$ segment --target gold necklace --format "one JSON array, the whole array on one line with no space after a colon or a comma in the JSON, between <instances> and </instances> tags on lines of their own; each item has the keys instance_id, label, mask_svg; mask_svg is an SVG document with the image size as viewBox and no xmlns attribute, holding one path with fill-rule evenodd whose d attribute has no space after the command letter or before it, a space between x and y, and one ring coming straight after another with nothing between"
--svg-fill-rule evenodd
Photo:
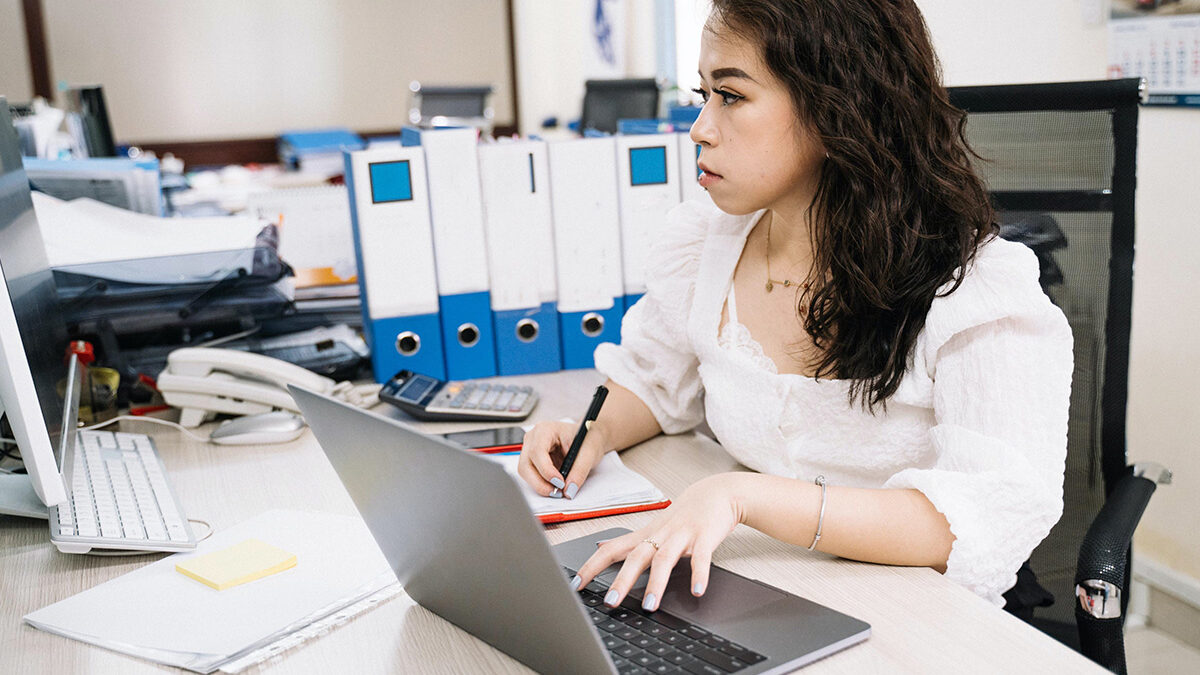
<instances>
[{"instance_id":1,"label":"gold necklace","mask_svg":"<svg viewBox=\"0 0 1200 675\"><path fill-rule=\"evenodd\" d=\"M775 285L778 284L785 287L798 286L802 286L807 289L809 285L787 279L780 280L772 279L770 269L770 251L771 229L773 222L773 218L768 221L768 226L766 238L766 265L767 279L765 288L768 293L772 292Z\"/></svg>"}]
</instances>

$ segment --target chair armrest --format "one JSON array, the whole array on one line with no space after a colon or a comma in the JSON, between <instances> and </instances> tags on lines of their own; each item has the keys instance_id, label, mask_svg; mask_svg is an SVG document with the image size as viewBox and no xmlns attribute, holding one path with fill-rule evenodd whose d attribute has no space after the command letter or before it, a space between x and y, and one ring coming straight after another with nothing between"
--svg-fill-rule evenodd
<instances>
[{"instance_id":1,"label":"chair armrest","mask_svg":"<svg viewBox=\"0 0 1200 675\"><path fill-rule=\"evenodd\" d=\"M1131 542L1134 531L1158 483L1169 483L1172 475L1165 468L1153 463L1139 464L1116 483L1086 534L1080 549L1076 574L1076 616L1082 650L1085 655L1113 672L1125 673L1125 660L1123 638L1123 609L1127 600L1126 583Z\"/></svg>"}]
</instances>

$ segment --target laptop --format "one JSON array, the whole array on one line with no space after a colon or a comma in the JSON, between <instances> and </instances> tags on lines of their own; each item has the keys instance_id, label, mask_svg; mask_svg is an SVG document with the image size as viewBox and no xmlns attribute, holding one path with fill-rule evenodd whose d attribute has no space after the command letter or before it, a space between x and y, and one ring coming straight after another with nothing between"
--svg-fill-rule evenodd
<instances>
[{"instance_id":1,"label":"laptop","mask_svg":"<svg viewBox=\"0 0 1200 675\"><path fill-rule=\"evenodd\" d=\"M869 624L770 586L714 566L705 596L696 599L689 592L690 565L678 565L656 612L646 612L639 607L646 574L618 608L609 608L600 601L619 567L613 566L579 592L570 591L569 580L595 549L596 543L628 531L614 528L551 547L517 483L497 463L436 438L415 432L394 420L291 385L289 390L404 588L417 603L537 671L583 673L772 673L789 671L869 638Z\"/></svg>"}]
</instances>

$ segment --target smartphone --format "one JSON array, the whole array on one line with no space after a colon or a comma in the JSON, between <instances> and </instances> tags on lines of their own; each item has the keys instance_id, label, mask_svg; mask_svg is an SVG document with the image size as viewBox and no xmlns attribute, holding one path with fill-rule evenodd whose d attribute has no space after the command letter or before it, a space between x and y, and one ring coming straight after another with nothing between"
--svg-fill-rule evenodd
<instances>
[{"instance_id":1,"label":"smartphone","mask_svg":"<svg viewBox=\"0 0 1200 675\"><path fill-rule=\"evenodd\" d=\"M381 387L379 399L405 411L419 419L434 421L483 421L516 422L527 418L538 401L538 395L531 387L508 384L501 382L445 381L402 369Z\"/></svg>"},{"instance_id":2,"label":"smartphone","mask_svg":"<svg viewBox=\"0 0 1200 675\"><path fill-rule=\"evenodd\" d=\"M443 438L450 442L468 449L489 453L496 453L517 451L521 449L525 431L520 427L512 426L442 434Z\"/></svg>"}]
</instances>

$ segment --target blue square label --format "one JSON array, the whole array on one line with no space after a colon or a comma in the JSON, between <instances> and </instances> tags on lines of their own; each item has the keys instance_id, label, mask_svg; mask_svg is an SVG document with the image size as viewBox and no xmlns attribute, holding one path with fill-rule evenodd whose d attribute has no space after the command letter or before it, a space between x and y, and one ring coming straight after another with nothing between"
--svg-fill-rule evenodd
<instances>
[{"instance_id":1,"label":"blue square label","mask_svg":"<svg viewBox=\"0 0 1200 675\"><path fill-rule=\"evenodd\" d=\"M376 204L412 200L412 187L410 165L408 160L401 161L379 162L369 164L372 201Z\"/></svg>"},{"instance_id":2,"label":"blue square label","mask_svg":"<svg viewBox=\"0 0 1200 675\"><path fill-rule=\"evenodd\" d=\"M654 146L652 147L630 148L629 152L630 166L630 180L632 186L667 184L667 169L666 146Z\"/></svg>"}]
</instances>

